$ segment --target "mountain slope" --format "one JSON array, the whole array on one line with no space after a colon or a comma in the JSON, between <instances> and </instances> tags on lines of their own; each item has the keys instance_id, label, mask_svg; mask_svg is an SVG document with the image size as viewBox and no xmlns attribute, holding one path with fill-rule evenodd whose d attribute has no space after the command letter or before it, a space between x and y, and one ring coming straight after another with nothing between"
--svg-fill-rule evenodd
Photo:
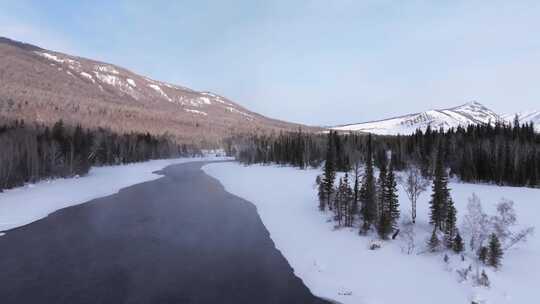
<instances>
[{"instance_id":1,"label":"mountain slope","mask_svg":"<svg viewBox=\"0 0 540 304\"><path fill-rule=\"evenodd\" d=\"M527 123L531 123L535 126L535 130L540 131L540 111L538 110L534 110L532 111L525 111L512 114L508 114L502 115L503 119L510 123L513 123L516 116L517 114L518 118L518 119L521 124Z\"/></svg>"},{"instance_id":2,"label":"mountain slope","mask_svg":"<svg viewBox=\"0 0 540 304\"><path fill-rule=\"evenodd\" d=\"M61 119L70 123L79 123L86 127L104 127L119 131L135 131L162 134L166 132L185 142L203 142L214 143L226 136L251 131L291 130L298 129L299 125L271 119L250 111L226 98L210 92L198 92L184 87L150 79L115 65L46 50L39 47L0 37L0 117L24 119L28 121L49 124Z\"/></svg>"},{"instance_id":3,"label":"mountain slope","mask_svg":"<svg viewBox=\"0 0 540 304\"><path fill-rule=\"evenodd\" d=\"M446 130L453 127L462 126L466 126L472 124L485 124L503 120L503 118L488 108L477 102L471 102L460 106L448 109L434 110L411 114L388 119L369 122L332 127L333 130L367 132L382 135L395 135L399 134L406 135L414 133L417 129L426 130L429 125L433 129L438 129L442 128Z\"/></svg>"}]
</instances>

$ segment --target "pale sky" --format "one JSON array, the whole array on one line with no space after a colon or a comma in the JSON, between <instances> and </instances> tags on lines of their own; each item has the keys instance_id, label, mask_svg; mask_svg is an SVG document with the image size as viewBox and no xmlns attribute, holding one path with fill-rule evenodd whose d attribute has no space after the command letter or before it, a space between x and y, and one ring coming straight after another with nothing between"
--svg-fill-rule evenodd
<instances>
[{"instance_id":1,"label":"pale sky","mask_svg":"<svg viewBox=\"0 0 540 304\"><path fill-rule=\"evenodd\" d=\"M292 0L200 1L117 1L48 1L0 0L0 35L30 43L46 48L116 64L150 77L200 90L212 91L228 97L252 110L271 117L314 125L327 125L352 123L378 119L435 108L451 107L475 100L501 113L540 108L540 1L400 1L324 0L296 1Z\"/></svg>"}]
</instances>

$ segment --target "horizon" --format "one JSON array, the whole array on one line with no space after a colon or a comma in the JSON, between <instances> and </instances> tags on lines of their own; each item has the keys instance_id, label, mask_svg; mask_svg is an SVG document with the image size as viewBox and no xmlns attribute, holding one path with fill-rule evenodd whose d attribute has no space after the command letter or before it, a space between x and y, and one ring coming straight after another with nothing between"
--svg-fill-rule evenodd
<instances>
[{"instance_id":1,"label":"horizon","mask_svg":"<svg viewBox=\"0 0 540 304\"><path fill-rule=\"evenodd\" d=\"M535 298L540 275L540 236L535 233L540 219L540 87L537 83L540 73L540 5L539 1L309 0L162 1L122 0L111 1L19 0L0 2L0 267L0 304L48 303L65 304L108 303L286 304L385 303L446 304L467 303L528 303Z\"/></svg>"},{"instance_id":2,"label":"horizon","mask_svg":"<svg viewBox=\"0 0 540 304\"><path fill-rule=\"evenodd\" d=\"M145 3L63 3L54 10L46 9L51 5L32 1L0 4L0 35L51 50L114 64L150 78L183 86L199 91L210 91L224 96L253 111L272 118L310 125L329 126L374 121L434 109L447 109L475 100L501 115L534 110L540 90L535 84L535 75L540 65L540 43L529 38L527 34L540 26L535 17L540 10L540 5L534 2L510 3L498 2L490 6L463 3L441 4L397 4L391 1L382 3L348 1L330 4L317 1L288 3L278 2L259 4L244 2L235 7L219 4L157 4L153 13ZM115 25L115 31L105 30Z\"/></svg>"}]
</instances>

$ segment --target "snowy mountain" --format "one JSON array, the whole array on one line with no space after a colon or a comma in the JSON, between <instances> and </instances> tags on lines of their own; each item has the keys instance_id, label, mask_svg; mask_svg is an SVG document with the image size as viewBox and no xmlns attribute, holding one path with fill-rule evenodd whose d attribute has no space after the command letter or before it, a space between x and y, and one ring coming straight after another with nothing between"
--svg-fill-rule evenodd
<instances>
[{"instance_id":1,"label":"snowy mountain","mask_svg":"<svg viewBox=\"0 0 540 304\"><path fill-rule=\"evenodd\" d=\"M500 116L508 122L513 123L516 115L517 115L519 120L521 124L528 123L533 123L536 131L540 131L540 111L538 110L535 110L531 111L525 111L517 113L511 114L507 114Z\"/></svg>"},{"instance_id":2,"label":"snowy mountain","mask_svg":"<svg viewBox=\"0 0 540 304\"><path fill-rule=\"evenodd\" d=\"M354 131L365 132L382 135L395 135L400 134L405 135L414 133L418 129L426 130L429 125L433 129L438 129L442 128L446 130L453 127L464 126L475 124L485 124L504 120L504 118L494 112L478 102L473 101L457 107L447 109L433 110L396 117L388 119L333 127L330 129L342 131Z\"/></svg>"},{"instance_id":3,"label":"snowy mountain","mask_svg":"<svg viewBox=\"0 0 540 304\"><path fill-rule=\"evenodd\" d=\"M217 142L225 136L253 131L290 130L299 129L299 125L268 118L253 112L226 98L214 93L197 91L181 86L151 79L115 65L48 50L28 44L0 37L0 118L16 119L47 124L54 123L61 118L71 124L81 124L85 127L104 127L119 131L134 131L158 134L168 133L183 141Z\"/></svg>"}]
</instances>

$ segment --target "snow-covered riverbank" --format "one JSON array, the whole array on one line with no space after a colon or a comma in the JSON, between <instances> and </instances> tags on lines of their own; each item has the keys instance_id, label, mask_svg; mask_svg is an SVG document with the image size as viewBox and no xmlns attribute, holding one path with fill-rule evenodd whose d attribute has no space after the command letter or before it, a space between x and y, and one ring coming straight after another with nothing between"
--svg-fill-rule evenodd
<instances>
[{"instance_id":1,"label":"snow-covered riverbank","mask_svg":"<svg viewBox=\"0 0 540 304\"><path fill-rule=\"evenodd\" d=\"M160 170L169 165L195 161L214 160L223 160L223 157L206 157L202 158L186 158L155 160L145 162L114 166L100 167L93 167L87 175L79 178L69 178L44 181L5 191L0 194L0 232L25 225L42 218L57 210L86 202L93 199L113 194L126 187L136 184L156 179L162 176L153 172Z\"/></svg>"},{"instance_id":2,"label":"snow-covered riverbank","mask_svg":"<svg viewBox=\"0 0 540 304\"><path fill-rule=\"evenodd\" d=\"M352 303L439 303L443 304L468 303L474 300L484 303L527 303L534 297L540 277L540 239L536 234L525 244L506 253L501 270L497 271L487 270L491 281L491 289L472 287L470 282L458 283L456 267L463 267L459 256L450 254L449 267L443 263L441 254L421 253L430 230L428 223L428 204L430 189L418 201L418 216L415 254L408 255L403 252L404 243L397 240L384 243L383 248L375 251L367 250L372 237L359 237L356 229L346 229L334 230L329 213L318 212L316 192L314 185L315 178L320 172L316 170L300 170L288 167L266 166L257 165L248 167L235 163L208 164L203 168L206 173L218 179L228 191L255 204L262 219L277 247L287 259L297 274L315 295L336 300L345 304ZM479 196L487 213L494 214L496 204L503 197L514 200L517 213L521 224L536 226L540 213L540 189L504 187L458 183L450 183L459 219L464 214L469 197L474 193ZM400 203L403 216L407 216L410 207L404 192L400 189Z\"/></svg>"}]
</instances>

